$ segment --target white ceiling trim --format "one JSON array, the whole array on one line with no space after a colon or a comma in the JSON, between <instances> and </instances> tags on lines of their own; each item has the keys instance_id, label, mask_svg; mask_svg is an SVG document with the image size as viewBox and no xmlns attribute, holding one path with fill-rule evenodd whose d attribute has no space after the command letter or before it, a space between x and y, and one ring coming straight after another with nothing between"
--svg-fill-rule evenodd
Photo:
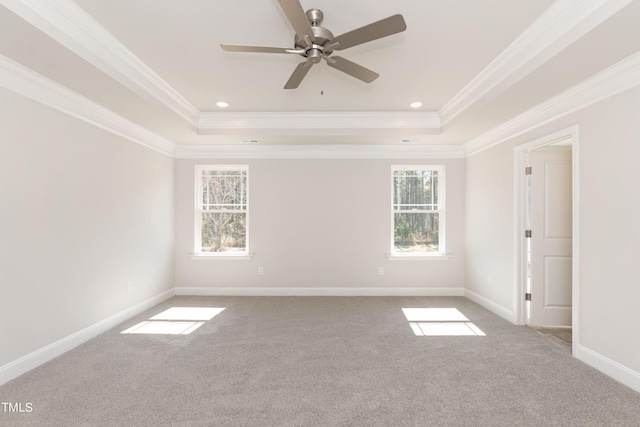
<instances>
[{"instance_id":1,"label":"white ceiling trim","mask_svg":"<svg viewBox=\"0 0 640 427\"><path fill-rule=\"evenodd\" d=\"M410 118L413 112L401 113L407 116L403 119L391 117L393 113L384 113L381 122L374 116L379 113L363 113L364 121L376 125L372 127L358 120L349 122L341 119L345 113L335 113L334 117L306 120L305 114L323 117L323 113L302 113L302 118L298 121L283 117L292 115L284 112L280 118L271 113L236 113L237 129L278 129L292 132L303 129L320 129L322 134L335 134L337 130L351 129L360 132L366 129L409 129L438 130L473 105L497 95L534 70L547 60L618 11L633 0L558 0L486 68L437 112L428 112L418 126L403 123L421 121ZM230 129L227 113L201 112L148 67L93 18L71 0L0 0L9 9L119 82L145 97L154 99L167 107L203 134L217 134Z\"/></svg>"},{"instance_id":2,"label":"white ceiling trim","mask_svg":"<svg viewBox=\"0 0 640 427\"><path fill-rule=\"evenodd\" d=\"M194 127L197 123L200 111L147 66L100 24L74 2L70 0L0 0L4 6L69 49L73 52L133 91L147 98L152 98L167 107Z\"/></svg>"},{"instance_id":3,"label":"white ceiling trim","mask_svg":"<svg viewBox=\"0 0 640 427\"><path fill-rule=\"evenodd\" d=\"M235 158L328 159L400 159L419 158L424 159L461 158L465 155L462 146L438 145L371 146L367 145L280 145L266 146L254 145L232 146L180 146L130 121L102 106L0 54L0 86L47 106L168 156L182 158Z\"/></svg>"},{"instance_id":4,"label":"white ceiling trim","mask_svg":"<svg viewBox=\"0 0 640 427\"><path fill-rule=\"evenodd\" d=\"M116 80L138 93L156 100L184 119L195 128L200 124L200 133L216 133L215 129L224 128L213 115L218 113L201 112L148 67L93 18L71 0L0 0L9 9ZM460 92L439 110L438 127L444 126L458 115L473 105L503 91L590 30L608 18L633 0L557 0L547 11ZM247 124L248 128L256 128L255 124ZM256 124L263 119L255 117ZM277 128L288 129L276 124Z\"/></svg>"},{"instance_id":5,"label":"white ceiling trim","mask_svg":"<svg viewBox=\"0 0 640 427\"><path fill-rule=\"evenodd\" d=\"M345 112L267 112L263 113L251 112L221 112L201 113L198 127L200 134L216 134L231 130L250 130L254 129L288 131L312 131L316 135L344 134L346 130L356 131L361 134L367 130L378 133L382 130L416 130L422 133L439 133L440 127L440 118L437 112Z\"/></svg>"},{"instance_id":6,"label":"white ceiling trim","mask_svg":"<svg viewBox=\"0 0 640 427\"><path fill-rule=\"evenodd\" d=\"M0 86L52 108L84 121L153 150L173 157L175 152L176 144L122 117L92 101L0 54Z\"/></svg>"},{"instance_id":7,"label":"white ceiling trim","mask_svg":"<svg viewBox=\"0 0 640 427\"><path fill-rule=\"evenodd\" d=\"M533 71L545 62L617 12L633 0L558 0L493 61L465 87L439 110L443 126L475 104L485 102L499 94Z\"/></svg>"},{"instance_id":8,"label":"white ceiling trim","mask_svg":"<svg viewBox=\"0 0 640 427\"><path fill-rule=\"evenodd\" d=\"M399 146L379 145L256 145L233 146L177 146L175 156L176 158L191 159L432 159L461 158L465 155L462 146L442 145Z\"/></svg>"},{"instance_id":9,"label":"white ceiling trim","mask_svg":"<svg viewBox=\"0 0 640 427\"><path fill-rule=\"evenodd\" d=\"M615 64L567 90L532 108L488 132L470 141L462 146L467 157L517 136L600 101L632 88L640 84L640 51Z\"/></svg>"}]
</instances>

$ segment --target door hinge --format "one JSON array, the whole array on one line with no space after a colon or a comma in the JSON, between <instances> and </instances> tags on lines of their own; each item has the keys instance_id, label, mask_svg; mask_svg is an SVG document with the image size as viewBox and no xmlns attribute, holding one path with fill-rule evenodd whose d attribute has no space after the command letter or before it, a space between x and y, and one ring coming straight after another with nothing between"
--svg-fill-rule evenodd
<instances>
[{"instance_id":1,"label":"door hinge","mask_svg":"<svg viewBox=\"0 0 640 427\"><path fill-rule=\"evenodd\" d=\"M532 236L532 230L525 230L525 238L531 238Z\"/></svg>"},{"instance_id":2,"label":"door hinge","mask_svg":"<svg viewBox=\"0 0 640 427\"><path fill-rule=\"evenodd\" d=\"M525 293L525 301L531 301L532 295L531 293Z\"/></svg>"},{"instance_id":3,"label":"door hinge","mask_svg":"<svg viewBox=\"0 0 640 427\"><path fill-rule=\"evenodd\" d=\"M525 175L532 175L532 166L526 166L525 169Z\"/></svg>"}]
</instances>

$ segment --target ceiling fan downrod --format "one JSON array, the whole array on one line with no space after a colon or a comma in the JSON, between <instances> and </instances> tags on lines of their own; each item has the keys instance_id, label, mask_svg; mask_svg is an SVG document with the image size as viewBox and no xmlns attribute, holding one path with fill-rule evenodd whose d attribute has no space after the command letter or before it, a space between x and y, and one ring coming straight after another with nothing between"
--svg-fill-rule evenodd
<instances>
[{"instance_id":1,"label":"ceiling fan downrod","mask_svg":"<svg viewBox=\"0 0 640 427\"><path fill-rule=\"evenodd\" d=\"M296 49L305 50L300 55L307 58L309 63L316 63L320 62L322 58L331 54L337 45L330 44L329 41L334 38L332 32L325 28L319 26L322 21L324 16L322 11L316 8L307 10L306 15L311 25L313 37L300 38L297 34L294 37L294 44Z\"/></svg>"}]
</instances>

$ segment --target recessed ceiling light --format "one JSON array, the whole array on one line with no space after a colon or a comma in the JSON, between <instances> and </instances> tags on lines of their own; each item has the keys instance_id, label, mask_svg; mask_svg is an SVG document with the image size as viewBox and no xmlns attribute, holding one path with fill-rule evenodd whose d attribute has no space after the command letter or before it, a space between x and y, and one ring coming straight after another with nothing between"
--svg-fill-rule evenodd
<instances>
[{"instance_id":1,"label":"recessed ceiling light","mask_svg":"<svg viewBox=\"0 0 640 427\"><path fill-rule=\"evenodd\" d=\"M218 101L216 104L217 106L221 108L225 108L229 106L230 105L226 102L222 101Z\"/></svg>"},{"instance_id":2,"label":"recessed ceiling light","mask_svg":"<svg viewBox=\"0 0 640 427\"><path fill-rule=\"evenodd\" d=\"M410 105L411 108L418 108L422 106L423 104L423 103L419 101L414 101L416 102L412 102Z\"/></svg>"}]
</instances>

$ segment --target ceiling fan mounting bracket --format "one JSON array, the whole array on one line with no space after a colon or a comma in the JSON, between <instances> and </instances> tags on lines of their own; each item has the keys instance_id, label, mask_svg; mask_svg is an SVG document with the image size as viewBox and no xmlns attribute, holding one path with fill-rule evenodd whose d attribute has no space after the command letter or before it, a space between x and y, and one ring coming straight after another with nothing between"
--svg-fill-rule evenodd
<instances>
[{"instance_id":1,"label":"ceiling fan mounting bracket","mask_svg":"<svg viewBox=\"0 0 640 427\"><path fill-rule=\"evenodd\" d=\"M319 9L313 8L306 11L306 15L312 27L317 26L319 26L323 19L324 15L323 12Z\"/></svg>"}]
</instances>

